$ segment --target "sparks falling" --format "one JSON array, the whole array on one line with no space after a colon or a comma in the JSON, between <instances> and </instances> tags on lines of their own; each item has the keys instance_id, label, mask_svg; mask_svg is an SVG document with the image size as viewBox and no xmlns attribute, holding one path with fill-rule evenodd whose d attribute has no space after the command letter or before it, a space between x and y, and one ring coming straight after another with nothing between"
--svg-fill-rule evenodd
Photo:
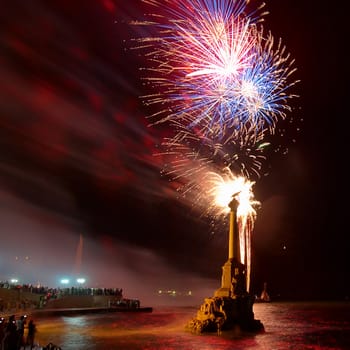
<instances>
[{"instance_id":1,"label":"sparks falling","mask_svg":"<svg viewBox=\"0 0 350 350\"><path fill-rule=\"evenodd\" d=\"M208 172L203 187L205 189L204 194L210 201L213 210L216 210L217 216L225 215L230 211L229 204L234 196L238 203L237 212L237 220L239 233L240 251L240 262L246 266L247 270L247 289L249 292L251 264L251 233L253 230L256 217L256 208L260 205L259 201L255 200L252 188L255 182L252 182L241 176L237 176L232 173L229 168L225 168L222 176L215 172Z\"/></svg>"}]
</instances>

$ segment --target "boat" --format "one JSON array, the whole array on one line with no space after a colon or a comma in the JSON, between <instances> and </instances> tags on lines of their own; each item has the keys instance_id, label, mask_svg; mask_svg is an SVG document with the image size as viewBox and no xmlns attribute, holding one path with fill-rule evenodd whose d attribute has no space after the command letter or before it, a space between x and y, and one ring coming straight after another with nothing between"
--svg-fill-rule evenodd
<instances>
[{"instance_id":1,"label":"boat","mask_svg":"<svg viewBox=\"0 0 350 350\"><path fill-rule=\"evenodd\" d=\"M154 308L150 307L141 307L140 305L140 301L137 299L120 298L122 299L118 299L109 301L108 309L112 312L114 311L117 312L152 312Z\"/></svg>"},{"instance_id":2,"label":"boat","mask_svg":"<svg viewBox=\"0 0 350 350\"><path fill-rule=\"evenodd\" d=\"M111 307L107 310L110 312L152 312L153 310L153 308L151 307L142 307L134 308L122 307L114 306L116 307Z\"/></svg>"}]
</instances>

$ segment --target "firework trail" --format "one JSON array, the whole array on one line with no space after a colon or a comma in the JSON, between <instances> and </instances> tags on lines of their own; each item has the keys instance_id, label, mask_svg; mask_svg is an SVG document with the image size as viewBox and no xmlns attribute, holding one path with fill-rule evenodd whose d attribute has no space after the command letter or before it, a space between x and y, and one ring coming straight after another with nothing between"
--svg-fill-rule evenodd
<instances>
[{"instance_id":1,"label":"firework trail","mask_svg":"<svg viewBox=\"0 0 350 350\"><path fill-rule=\"evenodd\" d=\"M247 137L244 143L238 143L236 139L232 137L228 137L221 143L215 143L212 139L201 134L199 130L193 129L191 133L179 123L172 123L173 129L177 131L174 137L165 138L159 148L159 153L154 155L161 155L165 163L162 173L172 181L178 181L183 184L177 190L183 195L192 192L196 193L197 182L201 182L201 177L205 177L207 171L212 171L216 169L230 168L232 172L239 174L249 179L255 177L259 178L266 158L264 154L264 150L268 143L264 141L262 137L257 140L256 136Z\"/></svg>"}]
</instances>

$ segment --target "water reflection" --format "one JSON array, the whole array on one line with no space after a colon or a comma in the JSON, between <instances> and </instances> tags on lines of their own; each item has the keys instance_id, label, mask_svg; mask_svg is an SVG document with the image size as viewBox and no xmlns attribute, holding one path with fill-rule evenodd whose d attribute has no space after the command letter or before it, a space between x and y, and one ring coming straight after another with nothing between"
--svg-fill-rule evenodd
<instances>
[{"instance_id":1,"label":"water reflection","mask_svg":"<svg viewBox=\"0 0 350 350\"><path fill-rule=\"evenodd\" d=\"M63 350L101 350L112 349L135 350L161 350L198 349L202 350L279 349L350 349L350 307L348 303L271 303L269 304L254 304L255 318L261 320L265 327L265 332L257 334L243 334L236 330L225 332L220 336L214 334L194 335L185 331L184 326L196 313L198 307L170 308L154 309L153 313L113 313L66 317L37 319L39 332L37 336L40 344L45 345L50 341L62 347Z\"/></svg>"}]
</instances>

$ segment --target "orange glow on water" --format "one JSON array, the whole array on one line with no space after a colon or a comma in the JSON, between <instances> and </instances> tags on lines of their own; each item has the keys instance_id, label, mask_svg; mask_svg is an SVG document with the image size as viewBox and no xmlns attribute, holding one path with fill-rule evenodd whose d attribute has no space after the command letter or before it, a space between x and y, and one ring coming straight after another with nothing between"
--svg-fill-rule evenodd
<instances>
[{"instance_id":1,"label":"orange glow on water","mask_svg":"<svg viewBox=\"0 0 350 350\"><path fill-rule=\"evenodd\" d=\"M51 342L66 350L92 349L97 350L113 349L134 350L168 350L199 349L204 350L283 349L346 349L349 342L349 303L324 303L320 302L296 303L262 303L254 304L254 312L257 318L263 321L266 332L258 334L245 334L236 330L224 331L220 337L216 333L199 335L190 333L185 331L185 325L197 310L197 306L190 307L164 308L157 309L150 313L110 313L68 317L46 318L40 318L36 320L38 331L36 339L41 347Z\"/></svg>"}]
</instances>

